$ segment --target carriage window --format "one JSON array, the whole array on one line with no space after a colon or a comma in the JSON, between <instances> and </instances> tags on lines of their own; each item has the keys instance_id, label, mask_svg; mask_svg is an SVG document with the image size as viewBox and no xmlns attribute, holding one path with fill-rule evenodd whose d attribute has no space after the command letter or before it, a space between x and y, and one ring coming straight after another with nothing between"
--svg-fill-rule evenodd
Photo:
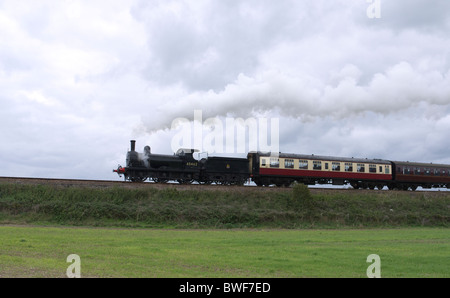
<instances>
[{"instance_id":1,"label":"carriage window","mask_svg":"<svg viewBox=\"0 0 450 298\"><path fill-rule=\"evenodd\" d=\"M306 160L299 160L299 169L308 169L308 161Z\"/></svg>"},{"instance_id":2,"label":"carriage window","mask_svg":"<svg viewBox=\"0 0 450 298\"><path fill-rule=\"evenodd\" d=\"M332 162L332 171L340 171L340 163L338 162Z\"/></svg>"},{"instance_id":3,"label":"carriage window","mask_svg":"<svg viewBox=\"0 0 450 298\"><path fill-rule=\"evenodd\" d=\"M369 172L372 173L376 173L376 165L370 164L369 167Z\"/></svg>"},{"instance_id":4,"label":"carriage window","mask_svg":"<svg viewBox=\"0 0 450 298\"><path fill-rule=\"evenodd\" d=\"M421 173L421 169L419 168L415 168L415 173L416 175L420 175Z\"/></svg>"},{"instance_id":5,"label":"carriage window","mask_svg":"<svg viewBox=\"0 0 450 298\"><path fill-rule=\"evenodd\" d=\"M352 163L346 162L345 165L345 171L348 172L352 172L353 170L353 168Z\"/></svg>"},{"instance_id":6,"label":"carriage window","mask_svg":"<svg viewBox=\"0 0 450 298\"><path fill-rule=\"evenodd\" d=\"M357 172L365 172L365 165L363 164L357 164Z\"/></svg>"},{"instance_id":7,"label":"carriage window","mask_svg":"<svg viewBox=\"0 0 450 298\"><path fill-rule=\"evenodd\" d=\"M429 168L425 168L424 170L424 174L426 175L430 175L431 173L430 169Z\"/></svg>"},{"instance_id":8,"label":"carriage window","mask_svg":"<svg viewBox=\"0 0 450 298\"><path fill-rule=\"evenodd\" d=\"M385 174L389 174L390 172L389 166L386 165L385 168Z\"/></svg>"},{"instance_id":9,"label":"carriage window","mask_svg":"<svg viewBox=\"0 0 450 298\"><path fill-rule=\"evenodd\" d=\"M261 161L261 166L266 166L266 159L263 158Z\"/></svg>"},{"instance_id":10,"label":"carriage window","mask_svg":"<svg viewBox=\"0 0 450 298\"><path fill-rule=\"evenodd\" d=\"M321 170L322 168L322 162L320 161L313 161L313 169L316 170Z\"/></svg>"},{"instance_id":11,"label":"carriage window","mask_svg":"<svg viewBox=\"0 0 450 298\"><path fill-rule=\"evenodd\" d=\"M292 159L285 159L285 168L294 168L294 160Z\"/></svg>"},{"instance_id":12,"label":"carriage window","mask_svg":"<svg viewBox=\"0 0 450 298\"><path fill-rule=\"evenodd\" d=\"M270 167L274 168L278 168L279 166L279 159L277 158L270 158Z\"/></svg>"},{"instance_id":13,"label":"carriage window","mask_svg":"<svg viewBox=\"0 0 450 298\"><path fill-rule=\"evenodd\" d=\"M379 166L379 172L382 173L382 166Z\"/></svg>"}]
</instances>

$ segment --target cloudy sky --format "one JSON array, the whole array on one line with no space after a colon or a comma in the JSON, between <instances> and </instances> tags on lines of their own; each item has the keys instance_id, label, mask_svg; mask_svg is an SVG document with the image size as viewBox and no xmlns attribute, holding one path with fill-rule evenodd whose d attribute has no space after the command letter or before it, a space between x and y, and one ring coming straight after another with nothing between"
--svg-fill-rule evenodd
<instances>
[{"instance_id":1,"label":"cloudy sky","mask_svg":"<svg viewBox=\"0 0 450 298\"><path fill-rule=\"evenodd\" d=\"M120 180L111 170L124 162L130 139L136 139L138 151L148 144L154 153L172 154L171 142L178 131L170 129L173 120L180 117L192 119L195 110L201 110L204 119L211 117L258 118L279 118L279 148L282 152L442 163L450 163L450 1L446 0L226 0L193 0L189 1L123 0L0 0L0 152L1 176L101 179Z\"/></svg>"}]
</instances>

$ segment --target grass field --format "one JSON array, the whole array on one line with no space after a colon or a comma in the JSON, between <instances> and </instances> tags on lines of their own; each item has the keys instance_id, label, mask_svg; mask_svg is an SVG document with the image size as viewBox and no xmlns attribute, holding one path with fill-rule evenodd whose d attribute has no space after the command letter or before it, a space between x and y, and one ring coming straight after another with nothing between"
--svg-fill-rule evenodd
<instances>
[{"instance_id":1,"label":"grass field","mask_svg":"<svg viewBox=\"0 0 450 298\"><path fill-rule=\"evenodd\" d=\"M352 191L342 192L311 192L303 184L279 191L246 188L206 189L178 189L173 187L157 188L149 184L137 189L115 187L110 188L67 187L52 185L34 185L0 184L0 277L66 277L66 271L71 263L66 262L68 255L77 254L81 261L81 277L222 277L226 278L245 277L365 277L368 266L367 257L372 254L379 255L381 263L381 277L450 277L450 193L426 192Z\"/></svg>"},{"instance_id":2,"label":"grass field","mask_svg":"<svg viewBox=\"0 0 450 298\"><path fill-rule=\"evenodd\" d=\"M67 268L71 264L65 261L68 255L75 254L80 255L81 265L81 277L282 277L366 277L366 270L371 263L365 262L369 254L376 254L380 256L382 277L450 277L450 230L446 228L355 229L341 230L312 229L302 230L267 229L190 230L91 228L8 226L0 226L0 277L65 277Z\"/></svg>"}]
</instances>

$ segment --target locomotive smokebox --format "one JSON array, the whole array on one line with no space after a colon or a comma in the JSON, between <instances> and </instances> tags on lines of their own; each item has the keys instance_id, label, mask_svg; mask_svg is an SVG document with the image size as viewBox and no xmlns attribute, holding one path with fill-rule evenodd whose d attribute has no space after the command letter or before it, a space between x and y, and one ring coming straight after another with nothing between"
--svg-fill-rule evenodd
<instances>
[{"instance_id":1,"label":"locomotive smokebox","mask_svg":"<svg viewBox=\"0 0 450 298\"><path fill-rule=\"evenodd\" d=\"M135 151L135 142L137 141L134 140L132 140L130 141L131 145L131 150L129 151Z\"/></svg>"}]
</instances>

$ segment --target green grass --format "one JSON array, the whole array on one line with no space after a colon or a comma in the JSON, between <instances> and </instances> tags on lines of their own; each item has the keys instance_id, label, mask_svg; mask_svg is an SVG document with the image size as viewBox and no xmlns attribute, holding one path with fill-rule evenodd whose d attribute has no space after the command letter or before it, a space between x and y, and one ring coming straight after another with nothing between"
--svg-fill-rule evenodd
<instances>
[{"instance_id":1,"label":"green grass","mask_svg":"<svg viewBox=\"0 0 450 298\"><path fill-rule=\"evenodd\" d=\"M313 192L300 185L280 191L270 191L236 188L221 190L180 190L173 187L159 189L149 184L137 189L118 187L106 189L41 185L0 184L0 277L65 277L68 264L65 259L72 253L81 256L81 277L350 277L366 277L367 255L377 254L381 257L381 277L450 277L450 194L433 192L420 193L379 191L367 192L354 191L344 192Z\"/></svg>"},{"instance_id":2,"label":"green grass","mask_svg":"<svg viewBox=\"0 0 450 298\"><path fill-rule=\"evenodd\" d=\"M28 185L0 184L0 224L33 224L116 227L183 228L317 228L414 227L450 227L450 193L424 193L377 191L369 192L350 191L345 193L312 193L300 185L284 191L270 191L254 190L250 188L221 190L178 190L173 187L158 189L149 184L146 188L132 189L116 187L103 189L75 187L61 187L42 185Z\"/></svg>"},{"instance_id":3,"label":"green grass","mask_svg":"<svg viewBox=\"0 0 450 298\"><path fill-rule=\"evenodd\" d=\"M347 277L366 278L366 268L371 264L366 262L367 255L378 254L381 260L381 277L450 277L450 232L448 228L365 229L339 230L312 229L306 230L267 230L255 229L223 230L192 230L88 228L0 226L0 277L65 277L67 267L71 264L66 262L67 255L78 254L81 259L81 277L289 277Z\"/></svg>"}]
</instances>

